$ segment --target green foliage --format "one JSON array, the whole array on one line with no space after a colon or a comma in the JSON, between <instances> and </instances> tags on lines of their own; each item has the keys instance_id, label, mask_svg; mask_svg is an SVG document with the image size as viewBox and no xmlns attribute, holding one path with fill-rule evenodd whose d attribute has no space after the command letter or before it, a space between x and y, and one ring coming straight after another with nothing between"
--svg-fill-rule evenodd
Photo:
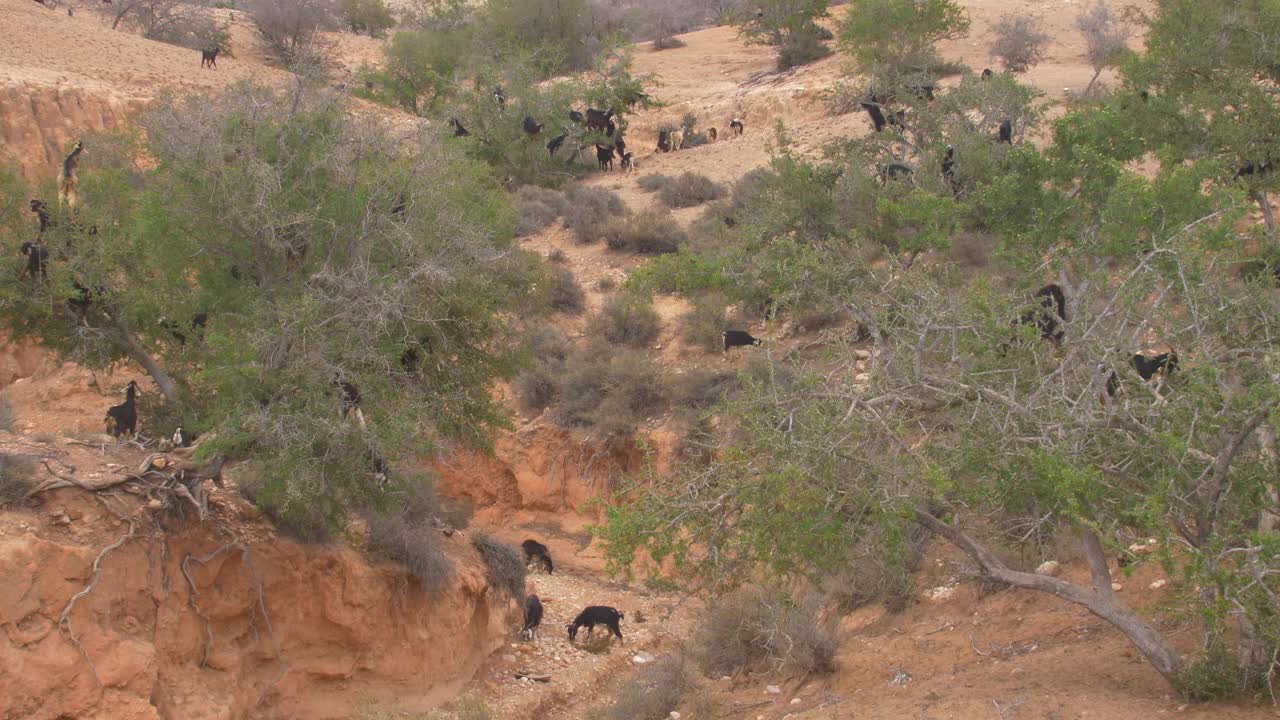
<instances>
[{"instance_id":1,"label":"green foliage","mask_svg":"<svg viewBox=\"0 0 1280 720\"><path fill-rule=\"evenodd\" d=\"M779 46L776 65L777 70L784 71L800 66L808 64L832 54L832 50L822 42L823 34L830 35L822 26L812 25L789 34L785 37Z\"/></svg>"},{"instance_id":2,"label":"green foliage","mask_svg":"<svg viewBox=\"0 0 1280 720\"><path fill-rule=\"evenodd\" d=\"M347 25L353 33L366 33L372 37L379 38L396 25L395 15L391 8L382 0L338 0L338 9Z\"/></svg>"},{"instance_id":3,"label":"green foliage","mask_svg":"<svg viewBox=\"0 0 1280 720\"><path fill-rule=\"evenodd\" d=\"M366 84L354 92L357 96L398 107L414 114L427 114L437 109L440 103L456 92L456 83L469 46L465 35L428 30L402 30L395 33L385 49L385 62L381 69L365 69L361 74Z\"/></svg>"},{"instance_id":4,"label":"green foliage","mask_svg":"<svg viewBox=\"0 0 1280 720\"><path fill-rule=\"evenodd\" d=\"M522 552L514 547L486 533L475 533L472 537L472 543L488 567L487 580L491 586L500 590L517 603L523 603L525 595L526 579L527 570Z\"/></svg>"},{"instance_id":5,"label":"green foliage","mask_svg":"<svg viewBox=\"0 0 1280 720\"><path fill-rule=\"evenodd\" d=\"M838 46L853 58L859 72L875 76L894 76L935 67L938 63L935 45L942 40L966 37L970 24L969 17L963 8L952 0L850 0L850 9L836 32Z\"/></svg>"},{"instance_id":6,"label":"green foliage","mask_svg":"<svg viewBox=\"0 0 1280 720\"><path fill-rule=\"evenodd\" d=\"M659 189L659 200L669 208L682 208L691 207L723 197L725 193L724 188L705 176L690 172L686 172L673 178L666 178Z\"/></svg>"},{"instance_id":7,"label":"green foliage","mask_svg":"<svg viewBox=\"0 0 1280 720\"><path fill-rule=\"evenodd\" d=\"M755 12L742 14L734 20L740 34L750 44L763 44L779 48L778 68L782 70L811 61L830 53L820 42L820 29L816 21L829 17L828 0L765 0L754 5Z\"/></svg>"},{"instance_id":8,"label":"green foliage","mask_svg":"<svg viewBox=\"0 0 1280 720\"><path fill-rule=\"evenodd\" d=\"M708 352L723 352L723 341L722 334L729 326L729 319L725 310L730 300L721 292L708 292L695 297L692 309L681 320L681 333L685 342Z\"/></svg>"},{"instance_id":9,"label":"green foliage","mask_svg":"<svg viewBox=\"0 0 1280 720\"><path fill-rule=\"evenodd\" d=\"M244 85L217 99L164 100L141 119L146 146L131 137L87 137L94 161L81 164L79 215L47 233L50 247L65 248L52 264L47 288L14 278L0 282L5 330L10 338L32 337L71 360L96 368L127 359L148 368L170 404L180 408L195 432L217 431L217 440L201 450L260 460L251 493L260 505L307 538L321 539L345 522L346 512L383 505L375 460L423 450L436 438L447 437L483 447L491 430L507 422L488 390L493 380L515 374L517 353L494 340L509 334L507 308L529 306L534 296L534 261L510 245L515 211L486 168L426 136L411 154L375 126L348 119L333 105L313 96L286 97ZM202 311L210 318L203 339L180 347L156 319L164 316L182 323ZM367 427L341 418L337 376L358 386ZM68 311L65 301L78 295L73 283L95 289L83 321ZM10 206L0 225L26 236L31 213ZM145 153L155 163L143 169L132 160ZM98 226L91 243L79 227ZM403 196L406 210L391 213Z\"/></svg>"}]
</instances>

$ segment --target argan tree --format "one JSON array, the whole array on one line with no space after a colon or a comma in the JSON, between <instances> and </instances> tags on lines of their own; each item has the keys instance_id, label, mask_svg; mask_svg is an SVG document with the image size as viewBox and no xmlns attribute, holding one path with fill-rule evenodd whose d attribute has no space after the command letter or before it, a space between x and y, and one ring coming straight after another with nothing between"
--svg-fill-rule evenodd
<instances>
[{"instance_id":1,"label":"argan tree","mask_svg":"<svg viewBox=\"0 0 1280 720\"><path fill-rule=\"evenodd\" d=\"M481 446L504 417L489 395L490 382L517 367L513 349L504 341L509 308L527 306L532 290L529 259L510 244L515 211L485 167L425 135L392 136L375 124L347 118L333 100L299 92L287 96L245 85L218 97L163 101L144 116L145 146L129 138L85 140L96 161L80 166L82 206L75 216L58 215L46 238L52 257L48 283L7 276L0 288L5 330L12 337L32 337L69 359L94 367L130 360L148 372L186 429L217 435L204 450L260 460L250 474L257 501L306 536L321 536L351 509L380 502L387 461L447 437ZM358 387L367 427L341 419L338 379ZM34 216L10 205L3 227L27 236ZM198 312L208 315L203 332L189 324ZM172 426L146 429L167 434Z\"/></svg>"}]
</instances>

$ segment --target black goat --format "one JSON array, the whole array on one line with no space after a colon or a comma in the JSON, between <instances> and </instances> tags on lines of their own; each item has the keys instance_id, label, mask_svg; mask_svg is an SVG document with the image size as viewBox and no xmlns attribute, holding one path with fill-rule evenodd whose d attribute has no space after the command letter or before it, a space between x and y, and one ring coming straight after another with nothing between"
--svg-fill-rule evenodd
<instances>
[{"instance_id":1,"label":"black goat","mask_svg":"<svg viewBox=\"0 0 1280 720\"><path fill-rule=\"evenodd\" d=\"M942 175L949 185L954 196L959 196L962 188L955 174L954 148L950 145L947 145L941 165Z\"/></svg>"},{"instance_id":2,"label":"black goat","mask_svg":"<svg viewBox=\"0 0 1280 720\"><path fill-rule=\"evenodd\" d=\"M1012 144L1012 120L1006 117L1000 124L998 130L997 142Z\"/></svg>"},{"instance_id":3,"label":"black goat","mask_svg":"<svg viewBox=\"0 0 1280 720\"><path fill-rule=\"evenodd\" d=\"M1140 353L1134 354L1130 361L1135 370L1144 380L1149 381L1158 374L1165 378L1178 368L1179 364L1178 354L1171 350L1157 355L1148 355Z\"/></svg>"},{"instance_id":4,"label":"black goat","mask_svg":"<svg viewBox=\"0 0 1280 720\"><path fill-rule=\"evenodd\" d=\"M51 215L48 210L47 205L43 200L33 199L30 202L30 210L37 215L39 223L39 237L43 236L50 224L51 219Z\"/></svg>"},{"instance_id":5,"label":"black goat","mask_svg":"<svg viewBox=\"0 0 1280 720\"><path fill-rule=\"evenodd\" d=\"M493 95L495 100L500 107L505 107L506 98L500 86L495 85L493 89Z\"/></svg>"},{"instance_id":6,"label":"black goat","mask_svg":"<svg viewBox=\"0 0 1280 720\"><path fill-rule=\"evenodd\" d=\"M539 599L536 595L531 594L527 596L524 606L524 621L521 632L522 637L527 640L532 640L541 621L543 616L543 607Z\"/></svg>"},{"instance_id":7,"label":"black goat","mask_svg":"<svg viewBox=\"0 0 1280 720\"><path fill-rule=\"evenodd\" d=\"M470 136L469 132L457 118L450 117L448 123L453 129L453 136L456 137Z\"/></svg>"},{"instance_id":8,"label":"black goat","mask_svg":"<svg viewBox=\"0 0 1280 720\"><path fill-rule=\"evenodd\" d=\"M611 146L595 145L599 170L611 170L614 156L614 148Z\"/></svg>"},{"instance_id":9,"label":"black goat","mask_svg":"<svg viewBox=\"0 0 1280 720\"><path fill-rule=\"evenodd\" d=\"M912 86L909 88L917 98L931 102L935 101L935 95L936 85L931 85L922 84Z\"/></svg>"},{"instance_id":10,"label":"black goat","mask_svg":"<svg viewBox=\"0 0 1280 720\"><path fill-rule=\"evenodd\" d=\"M362 411L360 407L361 398L358 388L351 383L336 376L331 382L340 389L341 406L340 411L340 418L344 420L351 416L355 417L362 429L366 426Z\"/></svg>"},{"instance_id":11,"label":"black goat","mask_svg":"<svg viewBox=\"0 0 1280 720\"><path fill-rule=\"evenodd\" d=\"M1039 299L1040 310L1033 309L1026 311L1019 320L1019 324L1029 324L1034 323L1040 331L1041 339L1049 340L1056 345L1060 345L1065 335L1060 325L1066 321L1066 309L1065 296L1061 287L1056 284L1049 284L1036 291L1034 297Z\"/></svg>"},{"instance_id":12,"label":"black goat","mask_svg":"<svg viewBox=\"0 0 1280 720\"><path fill-rule=\"evenodd\" d=\"M158 322L160 326L169 331L172 336L178 341L180 347L185 348L187 337L181 330L177 324L167 318L161 317ZM203 331L206 326L208 317L207 313L202 312L194 315L190 323L191 330L196 335L197 339L203 340L204 335Z\"/></svg>"},{"instance_id":13,"label":"black goat","mask_svg":"<svg viewBox=\"0 0 1280 720\"><path fill-rule=\"evenodd\" d=\"M522 128L525 133L531 136L538 135L544 126L530 116L526 116L523 121Z\"/></svg>"},{"instance_id":14,"label":"black goat","mask_svg":"<svg viewBox=\"0 0 1280 720\"><path fill-rule=\"evenodd\" d=\"M732 347L755 346L762 345L763 341L759 339L755 338L746 331L740 330L726 330L722 332L723 347L723 351L726 352Z\"/></svg>"},{"instance_id":15,"label":"black goat","mask_svg":"<svg viewBox=\"0 0 1280 720\"><path fill-rule=\"evenodd\" d=\"M623 154L620 161L620 170L624 172L629 172L634 168L633 155L632 151Z\"/></svg>"},{"instance_id":16,"label":"black goat","mask_svg":"<svg viewBox=\"0 0 1280 720\"><path fill-rule=\"evenodd\" d=\"M131 380L125 388L125 402L108 408L104 421L106 425L106 431L114 437L119 437L126 434L131 435L136 434L137 417L135 403L137 388L136 382Z\"/></svg>"},{"instance_id":17,"label":"black goat","mask_svg":"<svg viewBox=\"0 0 1280 720\"><path fill-rule=\"evenodd\" d=\"M910 166L899 163L892 163L880 167L880 180L883 187L890 181L902 180L903 179L910 180L914 174L914 170Z\"/></svg>"},{"instance_id":18,"label":"black goat","mask_svg":"<svg viewBox=\"0 0 1280 720\"><path fill-rule=\"evenodd\" d=\"M586 125L587 129L605 131L616 111L612 107L604 111L588 108L586 112Z\"/></svg>"},{"instance_id":19,"label":"black goat","mask_svg":"<svg viewBox=\"0 0 1280 720\"><path fill-rule=\"evenodd\" d=\"M664 128L659 130L657 142L657 150L660 152L667 152L669 139L670 130Z\"/></svg>"},{"instance_id":20,"label":"black goat","mask_svg":"<svg viewBox=\"0 0 1280 720\"><path fill-rule=\"evenodd\" d=\"M201 67L216 68L216 58L221 51L221 47L205 48L201 50Z\"/></svg>"},{"instance_id":21,"label":"black goat","mask_svg":"<svg viewBox=\"0 0 1280 720\"><path fill-rule=\"evenodd\" d=\"M620 136L615 139L614 148L615 152L618 157L622 157L625 153L625 140Z\"/></svg>"},{"instance_id":22,"label":"black goat","mask_svg":"<svg viewBox=\"0 0 1280 720\"><path fill-rule=\"evenodd\" d=\"M743 121L735 117L729 121L729 128L734 135L742 135L745 129Z\"/></svg>"},{"instance_id":23,"label":"black goat","mask_svg":"<svg viewBox=\"0 0 1280 720\"><path fill-rule=\"evenodd\" d=\"M1263 162L1259 163L1249 162L1236 170L1231 179L1234 181L1246 177L1254 175L1264 175L1269 173L1274 170L1274 161L1269 157Z\"/></svg>"},{"instance_id":24,"label":"black goat","mask_svg":"<svg viewBox=\"0 0 1280 720\"><path fill-rule=\"evenodd\" d=\"M584 626L587 628L588 638L592 636L595 625L604 625L608 627L610 633L622 641L623 637L618 623L624 618L624 614L614 608L605 606L588 606L570 623L566 626L570 642L574 642L579 628Z\"/></svg>"},{"instance_id":25,"label":"black goat","mask_svg":"<svg viewBox=\"0 0 1280 720\"><path fill-rule=\"evenodd\" d=\"M985 81L991 79L994 75L993 71L989 68L985 68L982 72L980 78Z\"/></svg>"},{"instance_id":26,"label":"black goat","mask_svg":"<svg viewBox=\"0 0 1280 720\"><path fill-rule=\"evenodd\" d=\"M585 120L584 116L581 112L574 110L569 110L568 116L571 122L575 124L582 124Z\"/></svg>"},{"instance_id":27,"label":"black goat","mask_svg":"<svg viewBox=\"0 0 1280 720\"><path fill-rule=\"evenodd\" d=\"M526 565L535 564L535 563L541 567L549 574L554 573L554 567L549 550L546 546L535 540L531 539L527 539L521 544L523 549L526 561Z\"/></svg>"},{"instance_id":28,"label":"black goat","mask_svg":"<svg viewBox=\"0 0 1280 720\"><path fill-rule=\"evenodd\" d=\"M869 102L862 102L861 105L867 112L873 124L874 131L878 133L882 131L886 125L886 119L880 108L877 104Z\"/></svg>"},{"instance_id":29,"label":"black goat","mask_svg":"<svg viewBox=\"0 0 1280 720\"><path fill-rule=\"evenodd\" d=\"M567 137L567 134L562 134L555 137L546 144L550 156L554 156L555 154L560 148Z\"/></svg>"},{"instance_id":30,"label":"black goat","mask_svg":"<svg viewBox=\"0 0 1280 720\"><path fill-rule=\"evenodd\" d=\"M613 120L609 120L606 125L605 130L607 137L613 137L617 131L617 127Z\"/></svg>"},{"instance_id":31,"label":"black goat","mask_svg":"<svg viewBox=\"0 0 1280 720\"><path fill-rule=\"evenodd\" d=\"M44 244L37 242L23 242L19 251L28 258L23 273L34 280L38 277L44 280L48 279L48 267L49 253L47 248Z\"/></svg>"},{"instance_id":32,"label":"black goat","mask_svg":"<svg viewBox=\"0 0 1280 720\"><path fill-rule=\"evenodd\" d=\"M105 287L101 286L96 286L92 292L78 281L73 281L73 287L76 291L76 295L66 301L81 323L87 324L87 315L89 308L92 304L92 299L94 295L101 295L105 293Z\"/></svg>"}]
</instances>

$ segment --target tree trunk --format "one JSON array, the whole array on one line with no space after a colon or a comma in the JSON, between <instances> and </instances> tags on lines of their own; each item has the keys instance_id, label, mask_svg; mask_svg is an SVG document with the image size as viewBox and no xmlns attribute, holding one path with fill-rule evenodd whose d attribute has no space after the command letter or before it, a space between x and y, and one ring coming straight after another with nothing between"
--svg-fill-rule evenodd
<instances>
[{"instance_id":1,"label":"tree trunk","mask_svg":"<svg viewBox=\"0 0 1280 720\"><path fill-rule=\"evenodd\" d=\"M118 337L127 350L129 356L143 368L153 380L169 404L176 405L179 400L179 393L175 382L148 351L141 345L123 320L113 318L116 325L115 329Z\"/></svg>"},{"instance_id":2,"label":"tree trunk","mask_svg":"<svg viewBox=\"0 0 1280 720\"><path fill-rule=\"evenodd\" d=\"M1096 82L1100 75L1103 69L1102 67L1096 67L1094 73L1082 94L1087 98L1092 96L1092 92Z\"/></svg>"},{"instance_id":3,"label":"tree trunk","mask_svg":"<svg viewBox=\"0 0 1280 720\"><path fill-rule=\"evenodd\" d=\"M1270 242L1274 243L1276 240L1276 229L1274 217L1269 202L1268 194L1264 191L1260 190L1254 193L1254 198L1261 210L1263 215L1265 235Z\"/></svg>"},{"instance_id":4,"label":"tree trunk","mask_svg":"<svg viewBox=\"0 0 1280 720\"><path fill-rule=\"evenodd\" d=\"M1116 598L1111 586L1111 576L1097 535L1087 527L1081 533L1091 571L1093 587L1087 588L1052 577L1012 570L958 527L944 523L923 509L916 508L915 515L917 522L946 539L975 560L989 577L1014 587L1045 592L1082 606L1120 630L1170 684L1177 690L1177 679L1182 663L1180 656L1171 648L1160 634Z\"/></svg>"}]
</instances>

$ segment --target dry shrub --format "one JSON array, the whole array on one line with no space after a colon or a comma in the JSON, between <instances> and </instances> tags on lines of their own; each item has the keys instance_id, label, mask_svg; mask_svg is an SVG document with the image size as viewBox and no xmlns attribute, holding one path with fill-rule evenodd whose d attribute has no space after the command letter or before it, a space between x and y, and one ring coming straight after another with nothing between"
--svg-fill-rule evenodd
<instances>
[{"instance_id":1,"label":"dry shrub","mask_svg":"<svg viewBox=\"0 0 1280 720\"><path fill-rule=\"evenodd\" d=\"M564 426L586 428L598 433L612 443L628 440L646 419L661 411L665 404L665 389L663 381L656 368L643 356L627 352L612 352L608 347L597 346L584 349L567 360L559 388L561 398L560 421Z\"/></svg>"},{"instance_id":2,"label":"dry shrub","mask_svg":"<svg viewBox=\"0 0 1280 720\"><path fill-rule=\"evenodd\" d=\"M668 207L675 208L693 207L700 204L723 197L726 193L725 188L703 175L691 172L686 172L674 178L669 178L659 189L659 200Z\"/></svg>"},{"instance_id":3,"label":"dry shrub","mask_svg":"<svg viewBox=\"0 0 1280 720\"><path fill-rule=\"evenodd\" d=\"M585 297L583 289L570 270L566 267L555 267L550 275L549 301L552 309L569 314L578 314L582 312L585 306Z\"/></svg>"},{"instance_id":4,"label":"dry shrub","mask_svg":"<svg viewBox=\"0 0 1280 720\"><path fill-rule=\"evenodd\" d=\"M637 184L642 191L649 192L655 192L659 191L668 185L673 180L668 176L657 174L649 174L638 179Z\"/></svg>"},{"instance_id":5,"label":"dry shrub","mask_svg":"<svg viewBox=\"0 0 1280 720\"><path fill-rule=\"evenodd\" d=\"M612 344L641 348L651 343L657 338L661 325L661 321L648 298L630 295L624 295L609 300L592 323L592 331L595 335L603 337Z\"/></svg>"},{"instance_id":6,"label":"dry shrub","mask_svg":"<svg viewBox=\"0 0 1280 720\"><path fill-rule=\"evenodd\" d=\"M952 238L949 255L951 260L963 266L975 268L983 268L988 266L998 243L998 239L992 235L974 231L960 232Z\"/></svg>"},{"instance_id":7,"label":"dry shrub","mask_svg":"<svg viewBox=\"0 0 1280 720\"><path fill-rule=\"evenodd\" d=\"M900 612L909 606L914 592L914 581L912 575L918 568L931 535L919 525L913 524L907 528L905 541L896 553L887 553L881 547L863 547L848 565L848 569L832 577L823 588L842 613L847 613L873 602L880 602L891 612Z\"/></svg>"},{"instance_id":8,"label":"dry shrub","mask_svg":"<svg viewBox=\"0 0 1280 720\"><path fill-rule=\"evenodd\" d=\"M247 0L244 8L251 14L259 32L272 50L283 59L290 61L300 60L321 31L335 29L339 26L336 4L331 0Z\"/></svg>"},{"instance_id":9,"label":"dry shrub","mask_svg":"<svg viewBox=\"0 0 1280 720\"><path fill-rule=\"evenodd\" d=\"M608 720L664 720L677 708L682 698L690 687L690 680L683 659L672 656L667 656L640 668L633 677L620 685L614 693L612 702L602 716Z\"/></svg>"},{"instance_id":10,"label":"dry shrub","mask_svg":"<svg viewBox=\"0 0 1280 720\"><path fill-rule=\"evenodd\" d=\"M614 221L604 238L610 249L621 251L625 250L644 255L657 255L677 252L688 240L687 235L679 225L667 215L649 210Z\"/></svg>"},{"instance_id":11,"label":"dry shrub","mask_svg":"<svg viewBox=\"0 0 1280 720\"><path fill-rule=\"evenodd\" d=\"M809 591L794 596L779 589L743 588L720 597L708 607L695 642L697 660L709 676L731 675L741 670L754 671L828 674L834 670L834 659L837 646L835 616L824 619L819 597Z\"/></svg>"},{"instance_id":12,"label":"dry shrub","mask_svg":"<svg viewBox=\"0 0 1280 720\"><path fill-rule=\"evenodd\" d=\"M490 586L500 589L516 602L524 602L527 570L522 552L514 547L490 535L483 533L475 533L471 542L485 562L488 568L487 576Z\"/></svg>"},{"instance_id":13,"label":"dry shrub","mask_svg":"<svg viewBox=\"0 0 1280 720\"><path fill-rule=\"evenodd\" d=\"M1094 72L1085 92L1087 96L1094 91L1099 74L1106 66L1115 62L1119 55L1126 50L1131 31L1110 9L1105 3L1099 1L1084 11L1077 19L1077 26L1086 41L1086 56Z\"/></svg>"},{"instance_id":14,"label":"dry shrub","mask_svg":"<svg viewBox=\"0 0 1280 720\"><path fill-rule=\"evenodd\" d=\"M673 35L661 37L654 40L652 46L656 50L664 50L685 47L686 43Z\"/></svg>"},{"instance_id":15,"label":"dry shrub","mask_svg":"<svg viewBox=\"0 0 1280 720\"><path fill-rule=\"evenodd\" d=\"M442 590L447 587L454 574L452 562L440 547L438 532L425 522L413 522L402 515L375 515L368 517L369 537L368 551L404 565L409 572L420 581L425 589L433 592Z\"/></svg>"},{"instance_id":16,"label":"dry shrub","mask_svg":"<svg viewBox=\"0 0 1280 720\"><path fill-rule=\"evenodd\" d=\"M995 40L991 49L991 55L997 58L1009 72L1023 72L1042 61L1045 56L1050 37L1043 29L1040 20L1026 16L1004 17L994 25Z\"/></svg>"},{"instance_id":17,"label":"dry shrub","mask_svg":"<svg viewBox=\"0 0 1280 720\"><path fill-rule=\"evenodd\" d=\"M559 384L568 352L568 344L562 333L552 326L539 326L531 331L526 341L526 346L534 358L533 367L521 374L516 381L516 391L527 410L534 412L539 412L554 403L559 396Z\"/></svg>"},{"instance_id":18,"label":"dry shrub","mask_svg":"<svg viewBox=\"0 0 1280 720\"><path fill-rule=\"evenodd\" d=\"M710 292L696 298L690 311L681 318L681 334L686 343L700 348L707 352L722 352L724 348L722 333L728 328L731 321L725 309L728 304L728 300L722 293Z\"/></svg>"},{"instance_id":19,"label":"dry shrub","mask_svg":"<svg viewBox=\"0 0 1280 720\"><path fill-rule=\"evenodd\" d=\"M567 255L559 248L555 248L548 254L547 259L550 262L559 264L567 261Z\"/></svg>"},{"instance_id":20,"label":"dry shrub","mask_svg":"<svg viewBox=\"0 0 1280 720\"><path fill-rule=\"evenodd\" d=\"M789 34L779 47L776 65L777 70L783 71L819 60L831 54L832 50L822 42L824 38L830 39L830 32L819 26L813 25L807 28Z\"/></svg>"},{"instance_id":21,"label":"dry shrub","mask_svg":"<svg viewBox=\"0 0 1280 720\"><path fill-rule=\"evenodd\" d=\"M601 292L611 292L617 288L617 280L611 275L607 275L602 277L597 281L596 286L597 290Z\"/></svg>"},{"instance_id":22,"label":"dry shrub","mask_svg":"<svg viewBox=\"0 0 1280 720\"><path fill-rule=\"evenodd\" d=\"M466 696L449 704L449 709L453 716L454 720L494 720L494 714L482 700L473 696Z\"/></svg>"},{"instance_id":23,"label":"dry shrub","mask_svg":"<svg viewBox=\"0 0 1280 720\"><path fill-rule=\"evenodd\" d=\"M326 515L324 505L319 502L297 502L287 509L278 496L265 492L267 485L267 478L259 472L251 472L242 478L239 487L241 494L260 509L272 522L277 528L293 539L306 544L321 544L329 541L332 537L332 528Z\"/></svg>"},{"instance_id":24,"label":"dry shrub","mask_svg":"<svg viewBox=\"0 0 1280 720\"><path fill-rule=\"evenodd\" d=\"M520 216L515 229L516 236L521 237L531 235L545 228L567 212L568 205L564 196L560 191L528 185L521 188L518 194L520 201Z\"/></svg>"},{"instance_id":25,"label":"dry shrub","mask_svg":"<svg viewBox=\"0 0 1280 720\"><path fill-rule=\"evenodd\" d=\"M0 431L11 432L16 425L17 417L12 405L7 398L0 397Z\"/></svg>"},{"instance_id":26,"label":"dry shrub","mask_svg":"<svg viewBox=\"0 0 1280 720\"><path fill-rule=\"evenodd\" d=\"M10 454L0 454L0 506L17 504L25 501L27 493L36 485L34 476L35 468L34 460L30 456Z\"/></svg>"},{"instance_id":27,"label":"dry shrub","mask_svg":"<svg viewBox=\"0 0 1280 720\"><path fill-rule=\"evenodd\" d=\"M719 402L726 394L737 387L737 376L733 373L699 369L694 369L680 376L673 381L672 395L675 403L683 407L695 410L707 410Z\"/></svg>"},{"instance_id":28,"label":"dry shrub","mask_svg":"<svg viewBox=\"0 0 1280 720\"><path fill-rule=\"evenodd\" d=\"M574 230L577 240L581 243L593 243L606 236L612 219L625 214L625 206L619 197L614 193L605 189L591 186L578 186L570 190L568 197L569 208L566 212L566 225Z\"/></svg>"}]
</instances>

